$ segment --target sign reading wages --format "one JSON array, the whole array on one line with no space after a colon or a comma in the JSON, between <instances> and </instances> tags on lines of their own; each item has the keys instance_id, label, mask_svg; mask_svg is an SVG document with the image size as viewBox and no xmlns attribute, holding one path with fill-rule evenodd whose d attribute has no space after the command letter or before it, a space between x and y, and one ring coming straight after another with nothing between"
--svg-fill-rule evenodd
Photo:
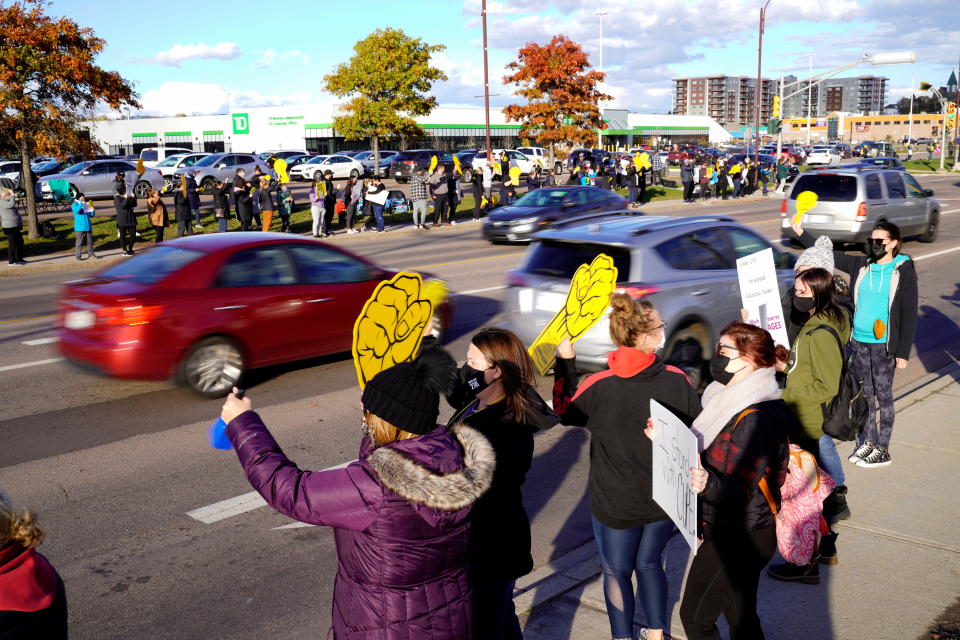
<instances>
[{"instance_id":1,"label":"sign reading wages","mask_svg":"<svg viewBox=\"0 0 960 640\"><path fill-rule=\"evenodd\" d=\"M652 461L653 483L652 488L653 498L679 528L695 556L697 549L697 496L691 486L691 468L698 464L698 449L696 437L681 420L668 409L656 401L650 400L650 414L654 424L655 434Z\"/></svg>"},{"instance_id":2,"label":"sign reading wages","mask_svg":"<svg viewBox=\"0 0 960 640\"><path fill-rule=\"evenodd\" d=\"M765 329L770 332L775 342L789 348L789 342L784 319L776 270L774 265L772 248L767 249L751 254L737 260L737 267L742 306L749 313L748 323Z\"/></svg>"}]
</instances>

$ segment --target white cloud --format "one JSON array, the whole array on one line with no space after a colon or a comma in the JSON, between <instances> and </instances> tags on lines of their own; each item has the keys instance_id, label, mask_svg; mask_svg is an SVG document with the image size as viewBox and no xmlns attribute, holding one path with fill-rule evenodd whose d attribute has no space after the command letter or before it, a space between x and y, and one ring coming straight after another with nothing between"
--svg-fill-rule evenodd
<instances>
[{"instance_id":1,"label":"white cloud","mask_svg":"<svg viewBox=\"0 0 960 640\"><path fill-rule=\"evenodd\" d=\"M311 60L310 55L297 50L292 50L280 53L271 48L267 48L253 65L259 68L267 68L273 66L276 62L287 63L293 61L298 61L305 65L309 64Z\"/></svg>"},{"instance_id":2,"label":"white cloud","mask_svg":"<svg viewBox=\"0 0 960 640\"><path fill-rule=\"evenodd\" d=\"M238 43L222 42L212 45L208 45L202 42L195 44L176 44L168 50L160 52L150 58L146 62L163 66L179 67L182 63L190 60L201 59L233 60L240 57L241 53Z\"/></svg>"},{"instance_id":3,"label":"white cloud","mask_svg":"<svg viewBox=\"0 0 960 640\"><path fill-rule=\"evenodd\" d=\"M151 116L170 116L185 112L188 115L226 113L235 108L246 107L279 106L293 104L303 104L311 102L312 96L306 93L291 94L282 96L272 95L264 95L252 90L240 90L214 83L178 82L165 82L157 88L144 92L141 99L143 108L139 114Z\"/></svg>"}]
</instances>

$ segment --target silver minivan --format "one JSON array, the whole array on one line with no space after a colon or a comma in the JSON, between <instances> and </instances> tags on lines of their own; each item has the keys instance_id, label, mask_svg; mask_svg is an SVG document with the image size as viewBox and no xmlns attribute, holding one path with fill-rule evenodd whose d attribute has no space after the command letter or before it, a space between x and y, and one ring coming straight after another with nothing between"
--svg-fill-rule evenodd
<instances>
[{"instance_id":1,"label":"silver minivan","mask_svg":"<svg viewBox=\"0 0 960 640\"><path fill-rule=\"evenodd\" d=\"M618 289L636 298L651 300L666 323L667 342L663 354L666 361L682 367L696 386L703 380L712 350L722 328L729 322L740 319L741 302L736 259L771 247L782 292L792 285L795 254L783 252L748 227L723 216L692 216L684 218L616 214L601 216L536 233L520 267L508 273L503 305L504 324L530 345L565 302L571 278L580 264L589 263L601 252L611 256L618 270ZM606 316L577 342L577 365L596 370L605 368L607 355L613 348Z\"/></svg>"},{"instance_id":2,"label":"silver minivan","mask_svg":"<svg viewBox=\"0 0 960 640\"><path fill-rule=\"evenodd\" d=\"M889 221L900 227L903 237L917 235L921 242L933 242L937 237L941 204L933 196L933 190L923 188L915 178L905 171L895 170L882 170L861 166L846 169L834 167L828 170L815 170L800 174L793 183L787 197L781 204L781 234L785 240L796 239L790 224L797 213L796 202L799 194L809 190L819 196L814 207L804 214L803 227L814 235L825 235L835 242L863 243L879 221Z\"/></svg>"}]
</instances>

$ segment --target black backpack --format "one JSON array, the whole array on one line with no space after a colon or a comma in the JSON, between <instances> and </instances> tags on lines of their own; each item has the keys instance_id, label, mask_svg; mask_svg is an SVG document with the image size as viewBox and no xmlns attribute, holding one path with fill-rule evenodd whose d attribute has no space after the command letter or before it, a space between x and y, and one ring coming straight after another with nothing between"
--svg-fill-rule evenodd
<instances>
[{"instance_id":1,"label":"black backpack","mask_svg":"<svg viewBox=\"0 0 960 640\"><path fill-rule=\"evenodd\" d=\"M866 424L869 413L867 400L863 392L863 382L855 375L850 366L850 357L845 353L839 336L834 328L828 325L819 325L807 333L822 329L827 331L835 338L842 360L839 389L836 396L828 403L822 403L824 433L839 440L848 441L856 440Z\"/></svg>"}]
</instances>

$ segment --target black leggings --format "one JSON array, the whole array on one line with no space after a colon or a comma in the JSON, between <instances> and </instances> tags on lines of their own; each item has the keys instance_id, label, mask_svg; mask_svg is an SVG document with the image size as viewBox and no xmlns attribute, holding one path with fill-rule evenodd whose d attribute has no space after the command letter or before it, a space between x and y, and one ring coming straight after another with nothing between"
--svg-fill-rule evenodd
<instances>
[{"instance_id":1,"label":"black leggings","mask_svg":"<svg viewBox=\"0 0 960 640\"><path fill-rule=\"evenodd\" d=\"M122 251L126 253L132 253L136 236L136 226L120 226L118 229L120 233L120 242Z\"/></svg>"},{"instance_id":2,"label":"black leggings","mask_svg":"<svg viewBox=\"0 0 960 640\"><path fill-rule=\"evenodd\" d=\"M761 572L773 555L777 544L775 526L750 532L740 531L718 531L704 539L691 565L680 609L682 624L689 640L721 640L715 623L722 612L729 626L731 638L737 640L763 640L764 636L756 610L758 586Z\"/></svg>"},{"instance_id":3,"label":"black leggings","mask_svg":"<svg viewBox=\"0 0 960 640\"><path fill-rule=\"evenodd\" d=\"M23 261L23 257L24 241L22 235L22 230L20 226L15 227L4 227L3 230L8 242L8 263L13 264Z\"/></svg>"},{"instance_id":4,"label":"black leggings","mask_svg":"<svg viewBox=\"0 0 960 640\"><path fill-rule=\"evenodd\" d=\"M162 242L164 238L164 227L162 226L152 225L155 232L155 242L158 243Z\"/></svg>"}]
</instances>

